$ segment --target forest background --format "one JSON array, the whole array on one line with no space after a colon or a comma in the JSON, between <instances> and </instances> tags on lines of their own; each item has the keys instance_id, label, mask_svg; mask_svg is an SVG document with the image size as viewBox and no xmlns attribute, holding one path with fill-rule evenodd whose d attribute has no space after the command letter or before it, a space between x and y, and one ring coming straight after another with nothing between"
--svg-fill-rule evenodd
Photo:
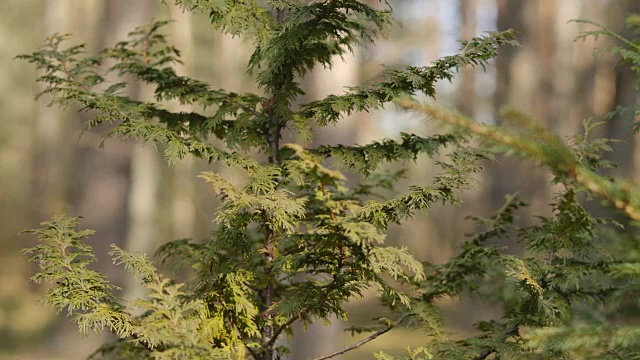
<instances>
[{"instance_id":1,"label":"forest background","mask_svg":"<svg viewBox=\"0 0 640 360\"><path fill-rule=\"evenodd\" d=\"M19 252L35 240L16 234L60 212L84 216L83 226L98 231L90 242L103 257L112 242L134 251L153 252L161 243L178 238L204 238L210 229L215 198L196 175L210 165L189 159L168 168L156 150L112 140L99 150L100 135L83 131L83 114L46 107L46 101L34 102L36 72L28 63L14 60L14 56L34 50L49 33L72 33L76 42L88 43L92 52L123 40L129 31L153 19L173 19L170 40L184 52L180 72L209 82L214 87L240 92L255 91L244 70L244 60L252 53L250 44L213 31L206 16L196 16L156 0L3 0L0 5L0 110L0 285L0 359L84 359L104 340L96 334L84 339L69 320L36 303L43 289L27 282L34 269ZM502 105L508 104L532 115L563 136L578 132L585 117L600 118L617 107L635 104L637 97L630 68L617 64L618 59L610 55L593 55L594 48L612 45L611 39L573 41L584 25L566 22L578 18L596 21L625 36L624 16L640 11L640 2L630 0L400 0L390 2L400 23L387 39L378 39L377 46L358 49L353 56L336 62L332 71L318 69L305 80L306 100L318 98L375 77L384 69L380 65L422 65L458 50L458 39L467 39L484 31L516 29L521 47L502 48L499 56L486 71L465 70L451 83L440 83L437 102L490 124ZM462 207L439 207L392 231L390 238L411 249L421 261L443 262L450 258L471 224L464 221L465 215L488 215L502 204L505 194L518 191L531 206L525 211L535 214L550 214L550 177L543 169L531 170L531 163L501 157L479 176L479 189L464 194ZM353 115L338 126L316 130L314 144L364 144L383 137L397 138L400 132L426 133L432 124L390 108L383 111ZM599 135L622 140L609 156L625 170L616 175L640 182L640 143L629 130L629 119L618 119L598 128ZM295 359L311 357L353 342L337 321L330 326L313 326L291 340ZM407 329L394 329L379 341L348 354L344 359L367 359L375 348L393 352L418 342L420 334ZM447 307L448 327L465 332L473 321L494 316L496 310L451 300ZM405 163L407 184L433 175L433 169L419 159L416 163ZM376 313L375 301L366 297L351 305L351 314L366 320ZM139 290L104 259L100 269L119 281L131 298ZM147 89L138 88L136 96L148 97ZM520 222L529 221L523 213Z\"/></svg>"}]
</instances>

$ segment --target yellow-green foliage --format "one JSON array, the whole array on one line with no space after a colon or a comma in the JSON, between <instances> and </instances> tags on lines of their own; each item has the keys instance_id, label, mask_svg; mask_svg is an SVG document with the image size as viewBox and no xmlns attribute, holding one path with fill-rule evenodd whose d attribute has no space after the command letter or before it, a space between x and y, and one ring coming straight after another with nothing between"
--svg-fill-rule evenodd
<instances>
[{"instance_id":1,"label":"yellow-green foliage","mask_svg":"<svg viewBox=\"0 0 640 360\"><path fill-rule=\"evenodd\" d=\"M512 44L512 32L490 33L462 43L460 53L437 60L430 66L390 70L376 82L294 107L291 103L304 93L296 80L318 63L324 65L363 42L370 42L393 23L390 10L380 10L356 0L309 1L177 0L187 10L207 13L216 29L251 39L256 47L246 63L262 93L236 94L178 74L171 67L181 59L179 50L166 44L162 21L139 27L125 40L93 57L86 56L83 46L68 46L69 35L53 35L35 53L20 56L42 70L40 80L56 106L78 105L95 116L86 123L91 128L106 122L114 124L105 137L135 138L164 147L169 164L190 155L210 161L212 169L200 175L222 199L213 219L217 226L207 241L179 240L164 244L157 253L163 262L191 266L194 276L182 284L162 275L145 254L133 254L114 246L110 256L150 290L146 298L124 302L104 275L89 268L96 258L92 249L81 240L93 232L76 230L77 218L58 216L34 231L41 243L26 251L41 268L32 280L53 284L42 301L71 315L82 332L109 330L120 338L102 347L91 357L109 359L278 359L289 351L279 343L296 322L324 321L335 316L349 320L343 304L371 287L378 290L380 302L398 313L399 320L379 319L379 327L350 327L351 332L372 332L365 340L322 357L331 358L366 343L404 323L418 324L426 333L424 346L409 350L400 359L640 359L639 329L623 314L637 314L640 262L636 227L640 218L640 194L636 185L606 176L611 165L601 155L610 149L609 140L588 138L595 124L585 121L583 132L565 141L514 109L502 114L509 127L483 125L452 111L416 102L412 96L420 92L434 98L436 80L450 80L462 66L485 66L502 45ZM516 196L508 196L503 207L489 217L471 216L476 227L450 261L439 264L419 263L407 249L383 245L389 225L402 223L437 203L460 204L459 193L473 188L473 175L482 170L479 161L492 157L492 152L502 152L539 162L550 170L559 189L551 204L551 215L537 217L530 227L513 225L517 210L527 204ZM281 144L281 132L287 128L309 138L311 125L326 126L353 112L377 109L392 101L414 111L454 126L456 132L429 135L401 134L400 140L382 139L360 146L323 146L309 150L298 144ZM502 307L502 318L475 323L478 335L466 337L446 332L437 299L471 295ZM418 159L418 154L432 158L445 146L449 151L435 163L439 170L429 184L413 184L407 193L383 200L372 196L378 188L392 188L400 174L377 174L383 163ZM155 101L135 101L121 94L128 82L105 83L112 72L155 86ZM602 28L584 35L609 35L621 40L625 46L612 50L640 71L640 47ZM592 216L582 204L584 198L599 198L619 211L618 222ZM248 182L237 186L215 170L218 162L245 173ZM174 100L206 110L202 112L169 112L165 103ZM350 188L339 168L365 174L367 181ZM494 244L497 239L520 243L521 253ZM399 358L378 351L374 358L387 360ZM473 137L483 140L483 146L471 146ZM638 26L638 17L630 17L630 24Z\"/></svg>"},{"instance_id":2,"label":"yellow-green foliage","mask_svg":"<svg viewBox=\"0 0 640 360\"><path fill-rule=\"evenodd\" d=\"M270 360L288 352L277 341L290 332L293 322L311 323L335 316L348 319L344 304L370 287L378 290L381 302L402 313L411 309L411 293L400 292L397 285L414 286L425 280L424 266L406 249L382 245L389 223L400 223L437 203L459 203L458 193L471 187L470 175L481 169L475 162L488 154L470 147L465 136L445 133L424 137L417 134L402 134L402 142L385 139L361 146L326 146L308 150L297 144L280 144L282 130L289 129L308 139L312 124L326 126L353 112L379 108L396 99L421 92L433 98L436 80L450 80L462 66L484 66L496 55L499 47L512 42L511 32L491 33L463 42L461 52L423 67L411 66L386 72L381 81L301 105L297 111L291 104L303 92L297 81L318 63L330 67L332 59L377 36L393 24L390 8L381 11L363 1L349 0L325 1L177 0L184 10L207 13L215 28L233 35L248 37L256 46L246 65L262 92L241 94L213 88L201 81L177 75L172 66L180 62L180 50L166 44L165 20L134 29L128 38L94 56L86 56L83 45L70 45L70 35L52 35L36 52L19 57L35 64L54 106L77 105L92 115L87 128L111 122L111 129L104 137L134 138L163 147L169 164L190 155L213 162L212 170L199 175L220 196L221 204L215 214L216 229L207 241L179 240L163 245L157 253L163 261L193 267L194 277L180 284L160 274L144 254L132 254L115 246L111 254L116 265L121 265L150 289L149 297L128 302L116 297L105 276L87 268L96 258L91 248L79 240L91 232L76 232L76 218L57 217L36 232L42 243L28 251L42 268L33 280L53 283L45 302L72 315L82 331L109 329L121 339L104 345L93 357L127 359L179 359L252 358ZM442 171L431 184L414 185L407 194L394 199L371 200L376 184L360 184L350 190L342 173L326 164L329 157L378 181L378 185L389 189L398 177L374 174L384 162L415 160L420 153L432 157L444 146L451 146L449 158L438 163ZM122 94L129 82L107 82L113 75L135 79L155 87L154 101L136 101ZM238 187L216 171L217 162L247 173L248 183ZM174 112L167 109L166 101L195 105L204 112ZM402 322L387 321L372 339ZM257 150L266 156L252 156Z\"/></svg>"}]
</instances>

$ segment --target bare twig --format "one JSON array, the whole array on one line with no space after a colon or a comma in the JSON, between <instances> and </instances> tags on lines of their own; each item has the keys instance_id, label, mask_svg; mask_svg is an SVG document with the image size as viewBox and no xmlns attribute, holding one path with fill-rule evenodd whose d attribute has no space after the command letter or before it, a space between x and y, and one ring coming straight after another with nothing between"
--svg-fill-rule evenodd
<instances>
[{"instance_id":1,"label":"bare twig","mask_svg":"<svg viewBox=\"0 0 640 360\"><path fill-rule=\"evenodd\" d=\"M410 314L405 314L397 320L386 327L355 343L342 349L320 357L311 360L322 360L329 359L347 352L358 348L382 335L389 331L404 321Z\"/></svg>"}]
</instances>

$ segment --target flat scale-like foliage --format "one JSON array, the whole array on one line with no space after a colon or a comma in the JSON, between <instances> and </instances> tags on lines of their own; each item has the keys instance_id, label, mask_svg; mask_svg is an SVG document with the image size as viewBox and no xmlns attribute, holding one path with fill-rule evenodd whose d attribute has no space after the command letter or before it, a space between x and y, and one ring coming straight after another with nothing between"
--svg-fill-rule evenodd
<instances>
[{"instance_id":1,"label":"flat scale-like foliage","mask_svg":"<svg viewBox=\"0 0 640 360\"><path fill-rule=\"evenodd\" d=\"M52 35L35 53L19 56L35 64L53 106L78 106L92 115L86 127L113 124L105 137L133 138L163 147L169 164L191 155L211 162L212 169L200 175L222 199L213 219L217 226L206 241L183 239L164 244L157 253L163 262L192 266L194 276L182 284L160 274L145 254L133 254L114 246L110 256L150 290L146 298L125 302L105 276L89 268L96 259L92 249L81 241L93 232L76 230L77 218L58 216L34 231L41 243L25 251L41 268L32 280L53 284L42 301L73 317L82 332L109 330L120 337L91 355L96 359L280 359L289 352L280 340L291 332L293 323L323 321L335 316L349 320L343 304L371 288L378 290L380 302L399 314L396 320L381 318L377 327L352 326L349 331L371 333L363 339L315 360L327 359L346 353L405 323L418 324L426 333L424 346L409 350L402 359L640 359L639 327L615 315L637 312L637 295L640 255L634 228L640 218L640 193L635 185L602 175L612 164L602 159L602 151L610 151L609 140L587 137L595 125L585 121L585 131L566 142L517 111L506 111L503 118L515 125L507 129L478 123L461 115L412 100L418 92L434 98L436 81L449 80L464 66L486 66L501 46L513 43L511 32L491 33L462 42L460 53L442 58L427 66L412 66L387 71L379 80L347 89L346 93L291 106L304 91L296 81L317 64L329 67L334 56L344 54L363 42L370 42L394 23L390 12L357 0L296 1L286 0L176 0L186 10L208 14L215 29L253 40L254 50L246 65L262 92L242 94L211 88L207 83L178 75L171 66L180 62L180 50L166 44L162 21L135 29L127 39L90 57L81 45L69 45L69 35ZM491 216L470 218L478 227L461 245L458 254L444 264L418 263L406 248L384 246L387 230L436 204L460 204L459 193L472 187L479 160L489 158L494 150L534 160L550 169L559 190L551 203L552 215L538 217L533 225L520 228L513 224L517 210L527 204L515 196L508 196L505 205ZM425 135L410 133L400 135L400 140L382 139L364 145L307 147L280 143L285 129L309 139L311 126L332 125L351 113L378 109L392 102L454 126L457 132ZM475 323L477 334L466 337L446 332L438 299L473 295L503 309L502 318ZM435 157L445 146L449 151L435 163L439 171L428 184L413 184L407 193L391 198L374 198L377 188L392 188L400 173L383 176L375 173L384 163ZM582 205L583 198L598 198L619 209L627 233L616 232L621 225L611 220L593 217ZM106 82L115 74L154 86L154 101L138 101L122 95L127 82ZM583 35L612 35L626 45L612 50L638 69L640 51L637 44L602 28ZM246 173L248 182L237 186L215 170L218 162ZM354 170L374 180L348 188L340 167ZM492 243L496 239L513 239L525 250L519 255ZM175 112L167 109L168 100L194 106L203 112ZM487 146L472 147L471 138L480 137ZM381 360L400 359L381 352L374 356Z\"/></svg>"},{"instance_id":2,"label":"flat scale-like foliage","mask_svg":"<svg viewBox=\"0 0 640 360\"><path fill-rule=\"evenodd\" d=\"M499 47L512 42L511 33L489 33L463 43L461 53L437 60L433 65L390 70L378 81L293 108L292 103L304 92L296 81L317 64L329 66L335 55L342 55L364 42L370 42L394 23L390 11L353 0L314 1L186 0L175 1L186 10L207 13L214 27L231 35L251 38L255 47L246 67L263 93L240 94L213 88L201 81L177 75L172 66L180 61L180 50L166 44L162 21L140 27L129 34L129 38L93 56L87 56L82 45L69 45L70 35L52 35L37 52L19 57L35 64L42 72L40 79L53 106L77 106L93 115L86 125L90 128L105 123L113 124L106 137L132 138L164 147L166 160L171 164L189 155L245 171L249 180L243 187L234 185L213 169L200 175L223 200L214 217L217 228L206 241L180 240L163 245L158 254L165 261L191 265L195 276L182 285L159 274L146 256L113 248L114 264L122 265L151 290L148 298L126 303L112 294L115 289L104 276L87 268L96 255L79 240L90 232L75 232L76 219L59 216L36 231L42 243L29 251L43 269L33 279L55 283L44 301L74 316L82 331L109 329L122 339L102 347L93 358L209 359L214 358L236 358L275 359L287 352L277 341L290 332L293 322L309 323L337 316L347 320L344 304L370 287L378 290L381 302L402 312L410 308L410 295L397 290L398 283L413 284L425 280L424 267L404 248L384 246L386 228L392 223L400 223L437 203L459 203L458 193L471 187L470 175L480 170L475 161L488 155L470 147L462 134L438 134L424 137L417 134L402 134L401 141L387 139L360 146L325 146L310 150L296 144L281 144L281 133L286 128L308 139L312 123L324 127L354 112L376 109L401 98L419 93L434 97L437 80L451 80L457 70L465 66L484 66L496 55ZM369 176L385 162L415 160L420 153L432 157L446 145L452 147L448 161L438 162L443 172L430 184L411 186L410 192L395 199L371 200L372 187L346 188L344 175L325 164L327 157ZM154 101L136 101L122 94L128 83L106 81L114 75L131 77L155 88ZM174 101L206 110L202 113L170 111L163 103ZM398 325L406 315L396 322L388 321L364 343ZM251 157L254 149L267 156ZM145 311L140 315L132 315L133 308Z\"/></svg>"}]
</instances>

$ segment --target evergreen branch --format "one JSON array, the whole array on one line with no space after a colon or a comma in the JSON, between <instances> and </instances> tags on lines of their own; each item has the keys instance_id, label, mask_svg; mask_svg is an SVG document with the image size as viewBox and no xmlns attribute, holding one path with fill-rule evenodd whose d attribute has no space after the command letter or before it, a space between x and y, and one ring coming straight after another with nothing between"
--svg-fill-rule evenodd
<instances>
[{"instance_id":1,"label":"evergreen branch","mask_svg":"<svg viewBox=\"0 0 640 360\"><path fill-rule=\"evenodd\" d=\"M510 337L519 335L519 329L520 323L516 322L507 330L505 332L500 338L500 341L503 342L507 340ZM476 357L475 356L474 360L484 360L497 351L496 349L487 349Z\"/></svg>"},{"instance_id":2,"label":"evergreen branch","mask_svg":"<svg viewBox=\"0 0 640 360\"><path fill-rule=\"evenodd\" d=\"M41 271L32 276L32 281L38 283L43 281L55 284L43 298L43 302L61 311L66 309L69 315L74 315L81 332L86 334L89 329L98 332L107 327L115 334L124 337L132 335L135 325L118 298L111 293L119 288L111 285L104 275L88 268L96 259L93 249L88 245L84 244L79 240L95 233L90 230L76 231L77 218L58 216L49 221L41 223L42 228L25 231L37 235L39 242L37 246L22 251L27 254L32 254L29 260L37 262Z\"/></svg>"},{"instance_id":3,"label":"evergreen branch","mask_svg":"<svg viewBox=\"0 0 640 360\"><path fill-rule=\"evenodd\" d=\"M519 330L520 326L526 325L524 320L515 319L499 338L499 343L503 343L507 341L508 338L516 336L520 337ZM537 294L532 296L542 297L543 292L550 289L551 285L548 278L550 272L549 268L542 273L537 281L533 284L537 289ZM476 360L484 360L493 354L498 352L497 347L490 347L473 359ZM554 250L550 252L546 261L547 266L551 266L553 263L557 255L557 251ZM520 280L526 283L530 282L526 280L522 280L523 276L519 276ZM524 264L519 260L517 260L524 268ZM525 316L530 316L525 309ZM556 292L557 292L557 289L551 289ZM530 278L530 274L526 276ZM526 284L529 286L532 284Z\"/></svg>"},{"instance_id":4,"label":"evergreen branch","mask_svg":"<svg viewBox=\"0 0 640 360\"><path fill-rule=\"evenodd\" d=\"M102 91L95 91L94 87L105 79L94 69L103 62L101 58L77 58L84 50L84 46L80 45L62 49L61 45L69 36L57 35L49 38L40 50L30 55L18 56L34 63L46 73L37 79L49 86L43 93L53 95L52 103L64 106L75 104L81 105L83 111L96 110L99 114L87 122L88 127L93 127L105 122L120 122L118 126L106 134L107 137L118 134L128 137L142 138L151 143L168 143L165 154L170 162L183 158L188 153L209 160L223 161L230 165L245 163L248 169L255 166L250 159L218 149L204 140L213 134L233 149L241 143L243 148L266 145L264 139L258 134L262 132L262 115L254 109L262 99L254 94L240 95L220 91L211 93L205 84L183 77L177 77L172 69L157 70L149 67L145 56L127 50L126 46L136 46L141 40L120 43L115 49L103 51L103 56L115 58L125 62L112 67L124 73L134 73L146 80L158 84L157 95L160 99L177 97L184 101L190 102L199 99L204 106L218 105L218 109L211 117L194 113L174 113L164 109L153 103L137 101L117 94L123 83L117 83ZM156 124L153 120L158 120L162 125ZM157 28L164 23L155 23Z\"/></svg>"},{"instance_id":5,"label":"evergreen branch","mask_svg":"<svg viewBox=\"0 0 640 360\"><path fill-rule=\"evenodd\" d=\"M427 275L427 279L420 288L426 289L420 296L421 301L425 303L432 303L435 299L445 296L457 296L464 291L472 291L476 289L474 282L484 277L499 262L500 254L498 247L485 244L492 239L498 239L508 232L513 226L514 216L515 211L526 204L515 196L508 196L504 206L488 219L476 217L473 218L478 225L483 225L485 229L477 232L461 246L461 252L446 264L432 265L428 264L427 269L433 270Z\"/></svg>"},{"instance_id":6,"label":"evergreen branch","mask_svg":"<svg viewBox=\"0 0 640 360\"><path fill-rule=\"evenodd\" d=\"M623 43L633 49L637 52L640 52L640 46L637 44L627 39L608 28L607 27L593 21L582 19L575 19L570 21L570 22L586 24L594 26L600 30L593 31L585 31L581 32L576 36L576 40L585 40L589 37L595 36L596 40L599 35L605 35L613 38Z\"/></svg>"},{"instance_id":7,"label":"evergreen branch","mask_svg":"<svg viewBox=\"0 0 640 360\"><path fill-rule=\"evenodd\" d=\"M220 30L233 36L238 36L247 35L253 38L257 46L263 46L272 35L275 22L268 9L263 5L264 1L248 0L222 0L218 1L202 0L175 0L175 4L181 6L184 10L196 13L206 12L215 28Z\"/></svg>"},{"instance_id":8,"label":"evergreen branch","mask_svg":"<svg viewBox=\"0 0 640 360\"><path fill-rule=\"evenodd\" d=\"M460 201L455 191L470 189L473 185L470 175L481 170L480 166L476 165L477 160L488 158L484 152L473 149L463 148L454 152L449 155L452 163L438 162L444 172L437 176L431 186L411 186L409 194L387 201L370 201L344 220L347 222L352 221L371 223L380 229L386 229L389 223L399 223L403 220L411 217L416 210L427 210L435 203L440 201L458 205Z\"/></svg>"},{"instance_id":9,"label":"evergreen branch","mask_svg":"<svg viewBox=\"0 0 640 360\"><path fill-rule=\"evenodd\" d=\"M150 352L151 352L158 349L154 347L149 343L149 340L145 338L134 332L130 335L135 341L136 339L136 343L142 345L144 349ZM99 350L100 349L96 350L99 351Z\"/></svg>"},{"instance_id":10,"label":"evergreen branch","mask_svg":"<svg viewBox=\"0 0 640 360\"><path fill-rule=\"evenodd\" d=\"M178 114L155 108L149 104L132 101L127 101L131 107L127 109L113 108L108 104L106 108L102 108L100 100L96 109L104 111L106 115L101 115L94 119L93 124L99 123L106 119L111 119L120 114L121 123L115 128L104 134L105 138L120 136L127 138L141 139L152 144L167 144L165 151L165 156L169 163L173 163L189 154L210 161L218 161L233 166L239 166L251 172L256 172L258 165L256 161L240 153L226 151L212 145L196 134L186 135L183 126L190 119L199 119L198 114ZM167 125L155 123L151 120L157 117L165 121Z\"/></svg>"},{"instance_id":11,"label":"evergreen branch","mask_svg":"<svg viewBox=\"0 0 640 360\"><path fill-rule=\"evenodd\" d=\"M250 71L261 70L257 76L257 81L265 91L274 95L275 108L281 115L291 100L303 93L299 85L294 80L296 75L302 76L317 63L329 68L333 55L341 55L362 39L371 40L375 33L387 26L390 21L389 12L376 10L368 5L355 0L339 0L335 1L325 1L303 5L296 5L291 2L276 8L279 14L286 8L286 17L279 15L276 34L265 44L257 47L251 58L249 65ZM372 26L364 26L362 19L358 19L358 15L363 16Z\"/></svg>"},{"instance_id":12,"label":"evergreen branch","mask_svg":"<svg viewBox=\"0 0 640 360\"><path fill-rule=\"evenodd\" d=\"M383 329L379 330L363 339L340 350L338 350L329 354L312 359L314 360L324 360L332 358L343 354L350 351L358 348L386 333L403 322L410 314L405 314L395 321L389 324Z\"/></svg>"},{"instance_id":13,"label":"evergreen branch","mask_svg":"<svg viewBox=\"0 0 640 360\"><path fill-rule=\"evenodd\" d=\"M137 278L139 277L143 283L147 283L158 280L156 272L157 270L144 253L137 254L131 253L122 249L115 244L111 244L112 251L108 254L112 256L114 266L115 265L123 265L126 270L133 274Z\"/></svg>"},{"instance_id":14,"label":"evergreen branch","mask_svg":"<svg viewBox=\"0 0 640 360\"><path fill-rule=\"evenodd\" d=\"M180 63L179 51L173 47L165 45L165 35L155 34L162 26L167 25L167 20L140 27L129 35L130 40L118 43L114 48L104 49L101 53L102 57L118 61L109 70L109 72L118 72L118 76L131 75L143 82L155 85L155 97L158 101L178 99L181 104L199 104L205 108L213 106L225 107L233 101L237 102L241 99L239 108L250 111L263 99L254 94L240 95L221 89L211 90L209 85L205 82L190 78L186 76L178 76L173 68L164 66L168 63ZM154 48L161 46L158 50Z\"/></svg>"},{"instance_id":15,"label":"evergreen branch","mask_svg":"<svg viewBox=\"0 0 640 360\"><path fill-rule=\"evenodd\" d=\"M83 111L96 110L99 114L87 122L87 127L94 127L104 122L120 122L119 126L107 134L130 134L150 141L161 140L173 142L166 153L169 160L174 161L189 153L210 160L220 160L237 156L228 156L224 150L214 148L203 140L214 134L230 148L266 147L267 143L263 137L265 116L255 109L263 99L255 94L238 94L221 90L211 91L205 83L185 77L177 76L172 68L154 68L169 62L178 62L178 58L172 57L179 52L171 47L150 52L149 48L164 43L164 36L155 32L168 22L157 22L140 28L130 34L131 40L119 43L115 48L103 50L100 57L80 57L84 51L84 45L63 48L62 44L70 37L61 35L50 36L40 50L32 54L18 56L33 63L45 72L38 80L48 85L43 92L52 96L52 104L63 106L78 104ZM183 103L198 103L204 107L216 106L216 110L210 117L193 112L172 113L153 103L137 101L117 94L126 83L116 83L101 91L95 90L95 86L106 81L97 68L106 58L120 61L108 71L117 71L122 75L131 74L146 82L156 84L156 99L161 100L179 99ZM154 123L155 119L165 126L165 131ZM132 50L128 47L142 47L142 50ZM159 59L150 64L150 59Z\"/></svg>"},{"instance_id":16,"label":"evergreen branch","mask_svg":"<svg viewBox=\"0 0 640 360\"><path fill-rule=\"evenodd\" d=\"M622 359L632 359L636 358L640 351L639 331L637 326L625 325L612 325L606 324L593 324L571 327L552 327L539 329L535 329L527 334L528 345L534 348L540 349L544 351L560 351L571 352L575 351L596 353L598 357L606 358L606 355L613 352L619 354L617 358Z\"/></svg>"},{"instance_id":17,"label":"evergreen branch","mask_svg":"<svg viewBox=\"0 0 640 360\"><path fill-rule=\"evenodd\" d=\"M340 145L330 146L326 145L320 147L312 152L328 157L332 157L340 161L343 166L350 168L354 168L366 175L377 169L381 162L385 161L389 162L401 160L416 160L418 155L424 153L431 156L437 153L439 149L450 144L457 144L463 140L462 136L452 134L436 135L426 138L418 136L414 134L400 133L402 141L400 142L389 139L385 139L361 146L357 145L353 146Z\"/></svg>"},{"instance_id":18,"label":"evergreen branch","mask_svg":"<svg viewBox=\"0 0 640 360\"><path fill-rule=\"evenodd\" d=\"M481 37L477 37L467 42L463 42L464 53L451 56L447 56L435 61L432 66L422 67L410 66L403 70L392 70L383 76L382 81L375 82L365 87L350 87L348 92L343 95L330 95L322 100L315 101L302 105L302 110L295 116L314 121L320 126L325 126L330 123L335 123L343 117L357 111L367 111L380 108L386 103L395 100L404 95L411 95L417 92L422 92L430 97L435 97L435 83L439 80L451 80L455 72L466 66L486 66L489 60L497 55L499 47L509 44L515 44L513 31L491 33Z\"/></svg>"},{"instance_id":19,"label":"evergreen branch","mask_svg":"<svg viewBox=\"0 0 640 360\"><path fill-rule=\"evenodd\" d=\"M640 220L640 188L632 183L621 181L612 182L609 178L600 175L580 164L577 158L558 137L553 135L520 113L512 111L506 113L506 118L525 123L528 128L543 136L535 140L531 140L522 136L509 134L497 127L478 123L458 113L443 110L435 106L415 103L406 101L401 104L406 108L416 110L443 122L468 130L492 142L504 145L524 156L533 158L541 161L550 168L558 173L569 177L592 193L597 195L606 200L616 208L626 213L631 219Z\"/></svg>"}]
</instances>

